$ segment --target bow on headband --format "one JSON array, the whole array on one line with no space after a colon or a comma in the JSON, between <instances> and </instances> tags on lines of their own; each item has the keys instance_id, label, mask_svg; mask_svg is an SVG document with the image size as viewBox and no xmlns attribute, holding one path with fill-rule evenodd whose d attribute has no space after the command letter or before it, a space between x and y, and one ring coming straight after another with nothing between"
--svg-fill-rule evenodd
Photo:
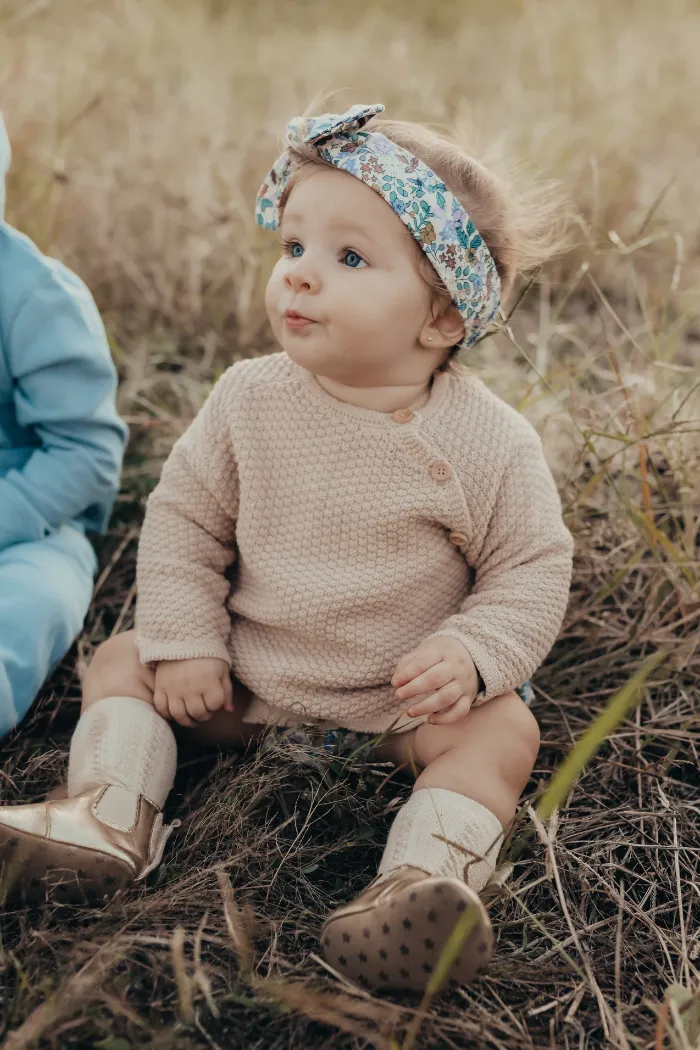
<instances>
[{"instance_id":1,"label":"bow on headband","mask_svg":"<svg viewBox=\"0 0 700 1050\"><path fill-rule=\"evenodd\" d=\"M460 202L427 165L380 133L360 130L375 116L385 110L382 104L355 105L343 115L327 114L311 119L296 118L287 125L287 141L289 146L302 142L313 145L320 158L355 176L379 193L403 222L442 279L463 319L465 332L459 347L468 349L487 331L500 306L500 282L493 259L476 228ZM280 156L259 190L256 203L257 223L267 229L276 229L280 223L280 201L295 167L288 149Z\"/></svg>"}]
</instances>

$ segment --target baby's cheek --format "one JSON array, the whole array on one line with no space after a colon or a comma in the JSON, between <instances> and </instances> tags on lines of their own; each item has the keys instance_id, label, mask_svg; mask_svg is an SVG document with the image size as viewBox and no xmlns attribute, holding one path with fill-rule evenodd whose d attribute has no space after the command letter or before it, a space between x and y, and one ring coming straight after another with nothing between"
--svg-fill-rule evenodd
<instances>
[{"instance_id":1,"label":"baby's cheek","mask_svg":"<svg viewBox=\"0 0 700 1050\"><path fill-rule=\"evenodd\" d=\"M273 270L266 287L264 301L265 299L265 307L270 321L273 326L280 323L280 297L284 286L283 275L281 268L282 262L280 260Z\"/></svg>"}]
</instances>

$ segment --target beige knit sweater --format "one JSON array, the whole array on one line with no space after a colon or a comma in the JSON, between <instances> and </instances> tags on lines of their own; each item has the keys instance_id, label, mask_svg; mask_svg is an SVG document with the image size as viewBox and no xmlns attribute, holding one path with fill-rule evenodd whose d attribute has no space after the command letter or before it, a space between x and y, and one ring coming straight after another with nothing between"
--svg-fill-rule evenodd
<instances>
[{"instance_id":1,"label":"beige knit sweater","mask_svg":"<svg viewBox=\"0 0 700 1050\"><path fill-rule=\"evenodd\" d=\"M466 645L485 683L477 704L518 686L534 672L551 647L565 612L571 575L572 540L562 521L560 502L537 435L529 423L474 378L439 373L421 410L380 413L340 402L283 352L234 364L221 378L192 425L174 446L147 506L138 554L137 638L142 662L210 656L225 659L254 696L244 720L285 724L316 718L356 730L381 731L393 724L402 709L389 682L399 659L432 634L451 634Z\"/></svg>"}]
</instances>

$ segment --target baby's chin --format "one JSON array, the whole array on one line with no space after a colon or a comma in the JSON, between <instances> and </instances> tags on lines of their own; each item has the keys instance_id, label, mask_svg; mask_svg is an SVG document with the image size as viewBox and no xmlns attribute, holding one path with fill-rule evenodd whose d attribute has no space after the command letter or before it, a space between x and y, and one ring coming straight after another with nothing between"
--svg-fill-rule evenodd
<instances>
[{"instance_id":1,"label":"baby's chin","mask_svg":"<svg viewBox=\"0 0 700 1050\"><path fill-rule=\"evenodd\" d=\"M322 332L313 330L317 327L314 325L313 329L296 332L291 332L284 329L277 334L278 341L282 348L293 361L305 367L315 366L338 359L338 349L328 345L328 341L322 337Z\"/></svg>"},{"instance_id":2,"label":"baby's chin","mask_svg":"<svg viewBox=\"0 0 700 1050\"><path fill-rule=\"evenodd\" d=\"M354 337L344 331L342 339L334 339L324 323L314 323L311 327L295 331L290 329L283 323L274 326L274 333L280 346L291 360L315 374L323 375L338 382L362 385L367 378L367 370L373 355L367 352L367 334L361 331ZM376 353L381 354L381 347Z\"/></svg>"}]
</instances>

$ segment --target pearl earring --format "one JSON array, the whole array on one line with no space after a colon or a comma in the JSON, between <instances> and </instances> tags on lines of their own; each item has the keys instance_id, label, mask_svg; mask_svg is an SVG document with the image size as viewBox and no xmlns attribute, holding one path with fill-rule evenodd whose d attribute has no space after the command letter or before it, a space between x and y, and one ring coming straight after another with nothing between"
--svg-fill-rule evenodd
<instances>
[{"instance_id":1,"label":"pearl earring","mask_svg":"<svg viewBox=\"0 0 700 1050\"><path fill-rule=\"evenodd\" d=\"M432 340L433 337L427 337L428 342L429 341L433 341Z\"/></svg>"}]
</instances>

